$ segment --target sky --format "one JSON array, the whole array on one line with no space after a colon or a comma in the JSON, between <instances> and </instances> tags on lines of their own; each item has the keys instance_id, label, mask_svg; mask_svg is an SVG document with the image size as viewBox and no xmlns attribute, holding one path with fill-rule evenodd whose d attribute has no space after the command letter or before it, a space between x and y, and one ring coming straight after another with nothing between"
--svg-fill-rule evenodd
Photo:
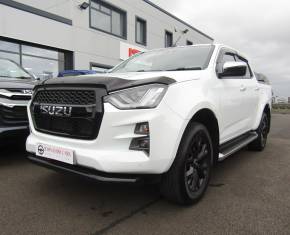
<instances>
[{"instance_id":1,"label":"sky","mask_svg":"<svg viewBox=\"0 0 290 235\"><path fill-rule=\"evenodd\" d=\"M254 71L265 74L271 82L275 95L282 97L290 97L290 0L192 0L153 0L151 1L190 24L213 38L215 42L225 44L238 50L247 56Z\"/></svg>"}]
</instances>

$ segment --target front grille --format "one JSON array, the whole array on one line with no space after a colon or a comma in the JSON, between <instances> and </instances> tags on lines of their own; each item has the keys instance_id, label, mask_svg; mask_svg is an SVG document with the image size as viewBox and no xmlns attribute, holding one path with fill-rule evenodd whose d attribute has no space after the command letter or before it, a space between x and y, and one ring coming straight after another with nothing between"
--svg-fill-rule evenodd
<instances>
[{"instance_id":1,"label":"front grille","mask_svg":"<svg viewBox=\"0 0 290 235\"><path fill-rule=\"evenodd\" d=\"M98 88L92 89L79 89L59 88L57 89L49 89L36 91L31 107L32 116L36 130L44 133L78 139L89 139L91 140L97 138L103 115L103 107L102 98L106 93L105 89ZM55 109L64 107L71 110L70 115L64 115L54 112L44 112L43 107L47 107L50 111Z\"/></svg>"},{"instance_id":2,"label":"front grille","mask_svg":"<svg viewBox=\"0 0 290 235\"><path fill-rule=\"evenodd\" d=\"M35 97L34 102L36 102L46 104L57 104L76 105L91 105L96 103L96 96L94 91L92 90L42 90L37 93Z\"/></svg>"},{"instance_id":3,"label":"front grille","mask_svg":"<svg viewBox=\"0 0 290 235\"><path fill-rule=\"evenodd\" d=\"M27 125L28 123L27 111L26 106L21 106L9 107L1 105L0 108L0 115L1 123L5 125L14 125L12 126L19 125Z\"/></svg>"}]
</instances>

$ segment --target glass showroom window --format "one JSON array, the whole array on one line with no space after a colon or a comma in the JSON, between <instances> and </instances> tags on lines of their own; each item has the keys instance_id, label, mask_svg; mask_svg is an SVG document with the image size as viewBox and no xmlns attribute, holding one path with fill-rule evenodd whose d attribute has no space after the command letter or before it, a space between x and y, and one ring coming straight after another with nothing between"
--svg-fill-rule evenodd
<instances>
[{"instance_id":1,"label":"glass showroom window","mask_svg":"<svg viewBox=\"0 0 290 235\"><path fill-rule=\"evenodd\" d=\"M0 58L10 59L11 60L19 64L20 64L20 45L15 43L4 41L0 40Z\"/></svg>"},{"instance_id":2,"label":"glass showroom window","mask_svg":"<svg viewBox=\"0 0 290 235\"><path fill-rule=\"evenodd\" d=\"M172 47L173 45L173 34L171 32L167 31L165 33L165 47Z\"/></svg>"},{"instance_id":3,"label":"glass showroom window","mask_svg":"<svg viewBox=\"0 0 290 235\"><path fill-rule=\"evenodd\" d=\"M63 71L64 69L64 53L53 50L44 49L30 46L23 45L22 48L22 63L24 68L30 72L34 74L42 80L54 77L56 77L59 71Z\"/></svg>"},{"instance_id":4,"label":"glass showroom window","mask_svg":"<svg viewBox=\"0 0 290 235\"><path fill-rule=\"evenodd\" d=\"M4 58L12 60L24 67L25 69L41 79L45 79L57 76L58 72L64 70L65 66L65 53L50 49L45 49L38 47L25 45L21 43L12 42L8 41L0 40L0 58Z\"/></svg>"},{"instance_id":5,"label":"glass showroom window","mask_svg":"<svg viewBox=\"0 0 290 235\"><path fill-rule=\"evenodd\" d=\"M138 17L136 19L136 28L135 26L136 34L136 43L143 44L141 45L146 45L147 41L147 25L146 21Z\"/></svg>"},{"instance_id":6,"label":"glass showroom window","mask_svg":"<svg viewBox=\"0 0 290 235\"><path fill-rule=\"evenodd\" d=\"M90 26L93 28L119 37L126 38L126 13L123 11L112 6L107 3L101 2L103 1L93 0L95 1L91 1L90 14Z\"/></svg>"}]
</instances>

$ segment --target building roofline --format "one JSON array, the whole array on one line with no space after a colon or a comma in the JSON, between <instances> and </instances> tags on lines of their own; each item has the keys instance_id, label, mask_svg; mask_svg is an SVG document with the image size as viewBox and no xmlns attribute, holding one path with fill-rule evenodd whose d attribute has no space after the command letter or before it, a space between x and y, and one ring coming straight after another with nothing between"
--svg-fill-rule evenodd
<instances>
[{"instance_id":1,"label":"building roofline","mask_svg":"<svg viewBox=\"0 0 290 235\"><path fill-rule=\"evenodd\" d=\"M59 22L69 25L72 25L72 20L46 11L24 4L23 3L12 0L0 0L0 4L8 6L19 10L37 15L45 18L53 20Z\"/></svg>"},{"instance_id":2,"label":"building roofline","mask_svg":"<svg viewBox=\"0 0 290 235\"><path fill-rule=\"evenodd\" d=\"M184 24L188 27L197 32L201 34L211 40L215 40L213 38L202 32L194 27L188 23L184 21L172 14L155 4L149 0L142 0L146 3L150 5L155 8L171 17Z\"/></svg>"}]
</instances>

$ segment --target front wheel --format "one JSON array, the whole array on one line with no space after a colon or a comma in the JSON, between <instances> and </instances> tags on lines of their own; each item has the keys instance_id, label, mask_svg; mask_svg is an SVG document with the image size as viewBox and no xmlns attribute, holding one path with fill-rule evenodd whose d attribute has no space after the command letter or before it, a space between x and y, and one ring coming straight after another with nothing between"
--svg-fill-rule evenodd
<instances>
[{"instance_id":1,"label":"front wheel","mask_svg":"<svg viewBox=\"0 0 290 235\"><path fill-rule=\"evenodd\" d=\"M264 112L262 116L262 118L259 126L256 132L257 132L258 136L253 142L248 145L248 147L250 150L259 151L263 151L266 145L269 131L269 119L266 113Z\"/></svg>"},{"instance_id":2,"label":"front wheel","mask_svg":"<svg viewBox=\"0 0 290 235\"><path fill-rule=\"evenodd\" d=\"M180 204L187 205L192 204L200 200L204 194L208 186L210 177L213 157L213 146L211 138L208 131L204 125L197 123L191 123L190 126L185 133L180 144L177 155L173 164L168 172L164 176L161 183L161 192L165 198Z\"/></svg>"}]
</instances>

